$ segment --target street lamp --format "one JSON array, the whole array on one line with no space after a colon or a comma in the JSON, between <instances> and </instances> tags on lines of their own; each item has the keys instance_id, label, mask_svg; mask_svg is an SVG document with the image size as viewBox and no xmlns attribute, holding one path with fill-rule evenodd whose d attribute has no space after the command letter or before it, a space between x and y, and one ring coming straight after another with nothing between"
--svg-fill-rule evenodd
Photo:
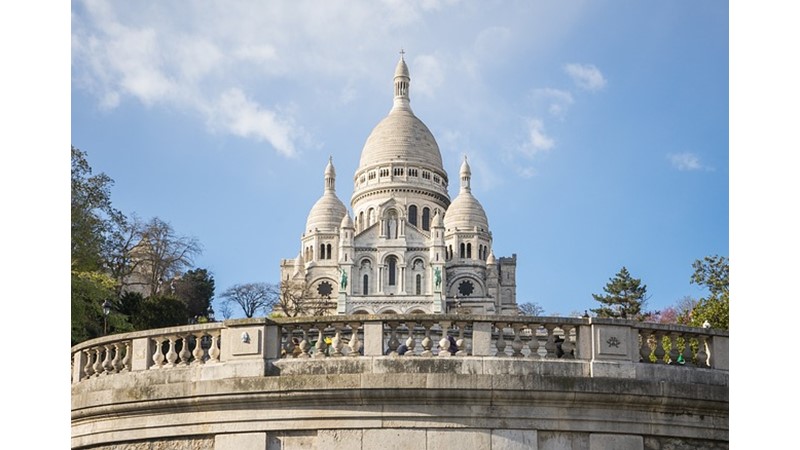
<instances>
[{"instance_id":1,"label":"street lamp","mask_svg":"<svg viewBox=\"0 0 800 450\"><path fill-rule=\"evenodd\" d=\"M102 305L104 317L104 335L108 334L107 333L107 320L111 310L112 306L111 302L107 299L106 299Z\"/></svg>"}]
</instances>

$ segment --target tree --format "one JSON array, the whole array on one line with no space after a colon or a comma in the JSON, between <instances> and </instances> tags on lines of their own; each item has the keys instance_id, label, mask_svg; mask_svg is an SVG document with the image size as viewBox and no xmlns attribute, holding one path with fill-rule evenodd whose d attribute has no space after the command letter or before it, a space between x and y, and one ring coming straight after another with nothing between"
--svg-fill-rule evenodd
<instances>
[{"instance_id":1,"label":"tree","mask_svg":"<svg viewBox=\"0 0 800 450\"><path fill-rule=\"evenodd\" d=\"M102 255L109 229L124 218L123 214L112 207L110 193L110 189L114 182L109 176L103 173L92 175L92 170L86 158L86 153L72 146L71 151L71 255L73 268L80 271L95 271L100 270L104 267Z\"/></svg>"},{"instance_id":2,"label":"tree","mask_svg":"<svg viewBox=\"0 0 800 450\"><path fill-rule=\"evenodd\" d=\"M261 310L264 314L274 306L277 300L278 295L275 286L267 283L258 282L254 283L237 284L231 287L221 294L222 301L224 305L237 305L240 307L247 318L251 318Z\"/></svg>"},{"instance_id":3,"label":"tree","mask_svg":"<svg viewBox=\"0 0 800 450\"><path fill-rule=\"evenodd\" d=\"M674 305L669 306L658 312L653 315L649 320L657 323L689 325L691 313L698 301L689 296L685 296Z\"/></svg>"},{"instance_id":4,"label":"tree","mask_svg":"<svg viewBox=\"0 0 800 450\"><path fill-rule=\"evenodd\" d=\"M543 307L536 302L527 302L518 305L518 309L520 314L530 316L539 316L543 315L545 311Z\"/></svg>"},{"instance_id":5,"label":"tree","mask_svg":"<svg viewBox=\"0 0 800 450\"><path fill-rule=\"evenodd\" d=\"M715 255L707 256L702 260L696 260L693 264L694 272L690 279L691 283L706 287L709 291L709 296L700 299L691 312L691 326L701 326L707 320L713 328L728 330L729 326L729 262L727 257Z\"/></svg>"},{"instance_id":6,"label":"tree","mask_svg":"<svg viewBox=\"0 0 800 450\"><path fill-rule=\"evenodd\" d=\"M215 290L215 282L213 276L205 269L197 268L199 269L190 270L174 282L175 296L185 303L190 317L207 317L209 307L213 299Z\"/></svg>"},{"instance_id":7,"label":"tree","mask_svg":"<svg viewBox=\"0 0 800 450\"><path fill-rule=\"evenodd\" d=\"M318 316L325 315L332 307L332 303L329 298L325 298L314 295L308 283L304 280L296 279L298 280L285 280L280 283L278 300L275 306L276 312L287 317L310 316Z\"/></svg>"},{"instance_id":8,"label":"tree","mask_svg":"<svg viewBox=\"0 0 800 450\"><path fill-rule=\"evenodd\" d=\"M148 222L142 225L141 229L138 233L138 242L128 253L128 257L135 268L123 283L130 286L139 286L146 297L156 296L163 293L164 284L178 276L192 264L193 258L201 253L201 246L195 238L178 235L170 224L155 216Z\"/></svg>"},{"instance_id":9,"label":"tree","mask_svg":"<svg viewBox=\"0 0 800 450\"><path fill-rule=\"evenodd\" d=\"M131 319L134 326L137 330L142 330L185 325L189 323L190 316L184 302L172 295L160 295L146 298L140 304L136 314Z\"/></svg>"},{"instance_id":10,"label":"tree","mask_svg":"<svg viewBox=\"0 0 800 450\"><path fill-rule=\"evenodd\" d=\"M596 301L601 303L602 307L592 310L599 317L621 318L626 319L642 320L646 314L642 311L647 300L646 293L646 285L641 285L641 279L637 279L632 277L627 268L623 266L616 276L610 279L604 288L606 295L591 294Z\"/></svg>"}]
</instances>

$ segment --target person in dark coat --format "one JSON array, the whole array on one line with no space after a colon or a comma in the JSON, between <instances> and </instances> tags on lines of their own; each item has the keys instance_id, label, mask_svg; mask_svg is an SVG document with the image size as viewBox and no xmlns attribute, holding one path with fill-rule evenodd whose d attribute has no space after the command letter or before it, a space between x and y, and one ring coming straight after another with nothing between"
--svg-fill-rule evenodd
<instances>
[{"instance_id":1,"label":"person in dark coat","mask_svg":"<svg viewBox=\"0 0 800 450\"><path fill-rule=\"evenodd\" d=\"M455 338L452 336L448 336L448 341L449 339L450 345L448 351L453 355L455 355L458 351L458 347Z\"/></svg>"}]
</instances>

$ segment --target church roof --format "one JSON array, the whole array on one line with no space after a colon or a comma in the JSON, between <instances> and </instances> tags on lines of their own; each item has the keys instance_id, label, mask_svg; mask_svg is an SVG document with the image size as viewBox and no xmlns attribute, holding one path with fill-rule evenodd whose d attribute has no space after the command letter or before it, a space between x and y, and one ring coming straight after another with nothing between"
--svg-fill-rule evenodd
<instances>
[{"instance_id":1,"label":"church roof","mask_svg":"<svg viewBox=\"0 0 800 450\"><path fill-rule=\"evenodd\" d=\"M331 231L340 226L343 218L347 213L346 208L339 198L335 195L335 170L330 159L324 172L325 178L325 186L323 194L319 200L314 204L309 213L306 224L305 232L318 230L321 231Z\"/></svg>"},{"instance_id":2,"label":"church roof","mask_svg":"<svg viewBox=\"0 0 800 450\"><path fill-rule=\"evenodd\" d=\"M475 198L471 192L470 182L471 178L471 171L465 156L460 172L461 184L459 195L452 202L445 213L444 222L445 229L448 231L463 230L472 230L476 228L479 230L489 231L488 219L485 211L479 201Z\"/></svg>"},{"instance_id":3,"label":"church roof","mask_svg":"<svg viewBox=\"0 0 800 450\"><path fill-rule=\"evenodd\" d=\"M392 161L417 163L444 172L440 150L433 135L425 124L415 116L410 107L410 98L409 93L410 79L407 65L402 57L396 67L394 79L394 104L387 117L380 121L368 137L362 151L358 170L371 166Z\"/></svg>"}]
</instances>

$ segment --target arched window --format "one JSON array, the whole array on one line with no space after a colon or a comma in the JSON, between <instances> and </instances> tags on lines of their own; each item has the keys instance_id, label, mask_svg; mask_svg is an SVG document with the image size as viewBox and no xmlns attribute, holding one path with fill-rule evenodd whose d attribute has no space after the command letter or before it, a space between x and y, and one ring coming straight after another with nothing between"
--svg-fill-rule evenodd
<instances>
[{"instance_id":1,"label":"arched window","mask_svg":"<svg viewBox=\"0 0 800 450\"><path fill-rule=\"evenodd\" d=\"M320 244L320 245L319 259L321 260L325 259L325 246L324 244Z\"/></svg>"},{"instance_id":2,"label":"arched window","mask_svg":"<svg viewBox=\"0 0 800 450\"><path fill-rule=\"evenodd\" d=\"M362 293L363 295L367 295L369 292L369 276L366 274L364 274L363 277L363 289Z\"/></svg>"},{"instance_id":3,"label":"arched window","mask_svg":"<svg viewBox=\"0 0 800 450\"><path fill-rule=\"evenodd\" d=\"M416 295L421 295L422 281L422 279L421 274L417 274L416 277Z\"/></svg>"},{"instance_id":4,"label":"arched window","mask_svg":"<svg viewBox=\"0 0 800 450\"><path fill-rule=\"evenodd\" d=\"M331 244L327 244L326 247L326 258L324 259L331 259L332 257L332 255Z\"/></svg>"},{"instance_id":5,"label":"arched window","mask_svg":"<svg viewBox=\"0 0 800 450\"><path fill-rule=\"evenodd\" d=\"M388 261L388 285L392 286L396 285L396 262L397 262L396 258L392 256L388 258L387 263Z\"/></svg>"},{"instance_id":6,"label":"arched window","mask_svg":"<svg viewBox=\"0 0 800 450\"><path fill-rule=\"evenodd\" d=\"M415 205L410 205L408 209L408 219L409 223L415 226L417 226L417 206Z\"/></svg>"},{"instance_id":7,"label":"arched window","mask_svg":"<svg viewBox=\"0 0 800 450\"><path fill-rule=\"evenodd\" d=\"M358 227L359 231L363 231L365 229L364 222L364 213L363 211L359 213L358 222Z\"/></svg>"},{"instance_id":8,"label":"arched window","mask_svg":"<svg viewBox=\"0 0 800 450\"><path fill-rule=\"evenodd\" d=\"M472 258L472 254L471 243L467 243L466 246L467 255L465 256L468 258Z\"/></svg>"},{"instance_id":9,"label":"arched window","mask_svg":"<svg viewBox=\"0 0 800 450\"><path fill-rule=\"evenodd\" d=\"M452 245L449 245L449 246L446 253L446 258L447 260L451 260L453 257L453 250Z\"/></svg>"},{"instance_id":10,"label":"arched window","mask_svg":"<svg viewBox=\"0 0 800 450\"><path fill-rule=\"evenodd\" d=\"M422 229L428 231L430 230L430 210L428 207L424 207L426 208L423 208L422 217Z\"/></svg>"},{"instance_id":11,"label":"arched window","mask_svg":"<svg viewBox=\"0 0 800 450\"><path fill-rule=\"evenodd\" d=\"M465 245L466 244L462 243L460 245L460 258L465 258Z\"/></svg>"}]
</instances>

